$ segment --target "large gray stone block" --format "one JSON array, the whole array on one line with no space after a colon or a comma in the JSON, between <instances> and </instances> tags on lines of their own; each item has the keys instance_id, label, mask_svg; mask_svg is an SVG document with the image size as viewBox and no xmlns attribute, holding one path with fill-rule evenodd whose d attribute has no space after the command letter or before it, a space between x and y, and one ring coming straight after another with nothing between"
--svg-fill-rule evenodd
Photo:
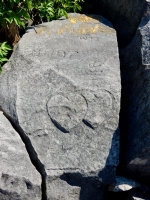
<instances>
[{"instance_id":1,"label":"large gray stone block","mask_svg":"<svg viewBox=\"0 0 150 200\"><path fill-rule=\"evenodd\" d=\"M40 175L32 164L30 160L24 144L23 143L19 135L18 134L12 127L8 120L3 116L2 112L0 112L0 199L3 200L41 200L41 177Z\"/></svg>"},{"instance_id":2,"label":"large gray stone block","mask_svg":"<svg viewBox=\"0 0 150 200\"><path fill-rule=\"evenodd\" d=\"M45 180L47 187L47 195L48 199L83 200L93 200L103 199L104 187L114 181L116 166L118 165L119 143L119 132L118 128L120 104L120 73L116 33L109 22L100 16L88 16L77 14L70 14L69 19L54 21L30 28L17 45L9 63L4 66L3 72L0 78L0 106L24 131L31 141L40 161L44 165L46 173Z\"/></svg>"}]
</instances>

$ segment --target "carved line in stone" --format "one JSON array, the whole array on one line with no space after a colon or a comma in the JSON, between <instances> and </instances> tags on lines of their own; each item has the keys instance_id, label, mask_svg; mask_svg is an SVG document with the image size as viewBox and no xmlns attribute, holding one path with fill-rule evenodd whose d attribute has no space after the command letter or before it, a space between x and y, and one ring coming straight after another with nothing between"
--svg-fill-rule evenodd
<instances>
[{"instance_id":1,"label":"carved line in stone","mask_svg":"<svg viewBox=\"0 0 150 200\"><path fill-rule=\"evenodd\" d=\"M87 104L84 97L81 95L77 93L71 93L69 94L58 94L51 97L47 104L47 108L48 114L54 126L64 133L69 133L69 130L74 127L77 126L82 119L86 113L87 109Z\"/></svg>"},{"instance_id":2,"label":"carved line in stone","mask_svg":"<svg viewBox=\"0 0 150 200\"><path fill-rule=\"evenodd\" d=\"M109 116L107 116L107 113L104 113L106 109L110 109L111 113L114 108L114 99L113 94L106 90L103 90L99 97L94 96L96 97L94 98L100 98L104 95L103 93L105 92L110 95L109 96L112 102L108 102L110 107L110 108L104 108L104 112L103 110L102 113L98 113L102 119L101 118L99 122L96 123L99 125L93 126L95 125L91 124L95 122L88 120L89 116L92 120L92 116L90 117L90 109L88 107L88 101L84 95L76 93L65 94L58 94L51 97L47 104L47 111L50 118L55 127L59 129L61 132L65 133L69 133L70 130L75 127L82 121L85 125L94 130L95 128L106 120L106 115L109 119ZM68 94L68 97L64 96ZM74 101L75 97L77 99ZM103 106L107 107L107 105ZM102 101L104 100L103 98Z\"/></svg>"},{"instance_id":3,"label":"carved line in stone","mask_svg":"<svg viewBox=\"0 0 150 200\"><path fill-rule=\"evenodd\" d=\"M86 40L84 41L89 40L87 41L91 40L89 41L96 41L94 42L100 41L100 38L98 37L84 36L79 36L77 37L81 40Z\"/></svg>"},{"instance_id":4,"label":"carved line in stone","mask_svg":"<svg viewBox=\"0 0 150 200\"><path fill-rule=\"evenodd\" d=\"M55 120L50 117L51 119L51 120L56 127L57 128L64 133L68 133L70 132L63 127Z\"/></svg>"},{"instance_id":5,"label":"carved line in stone","mask_svg":"<svg viewBox=\"0 0 150 200\"><path fill-rule=\"evenodd\" d=\"M94 130L95 129L92 125L88 120L83 119L82 121L85 125Z\"/></svg>"},{"instance_id":6,"label":"carved line in stone","mask_svg":"<svg viewBox=\"0 0 150 200\"><path fill-rule=\"evenodd\" d=\"M52 50L50 49L51 50L40 49L40 46L39 48L33 49L28 49L28 51L24 49L20 50L21 54L23 55L38 56L42 55L45 56L49 56L49 58L54 59L62 59L67 58L71 59L76 58L80 58L87 54L88 55L92 55L96 53L99 54L99 51L94 49L92 51L90 50L84 51L76 50L67 52L67 51L59 49Z\"/></svg>"},{"instance_id":7,"label":"carved line in stone","mask_svg":"<svg viewBox=\"0 0 150 200\"><path fill-rule=\"evenodd\" d=\"M100 98L102 99L102 101L98 101L95 105L93 104L92 108L89 107L87 113L87 114L83 120L81 121L90 128L94 130L94 129L98 128L102 123L104 125L106 120L107 121L110 120L111 116L109 114L111 113L112 114L114 109L115 109L114 104L115 100L114 97L111 92L107 91L108 90L103 90L103 92L101 93L97 94L94 94L94 95L97 99ZM103 98L104 96L105 98L104 91L105 93L109 94L109 96L111 100L109 101L110 105L106 105L104 106L103 104L106 99ZM96 114L97 113L95 117L93 116L91 116L90 111L92 109L92 112L94 109ZM96 106L102 103L102 105L100 108ZM101 95L102 94L103 94L103 97ZM100 96L98 95L100 94ZM111 112L109 111L111 110ZM107 116L107 120L106 118ZM101 108L102 107L102 110Z\"/></svg>"},{"instance_id":8,"label":"carved line in stone","mask_svg":"<svg viewBox=\"0 0 150 200\"><path fill-rule=\"evenodd\" d=\"M114 106L115 102L115 98L113 94L108 90L104 89L104 91L108 93L111 97L112 101L112 109L115 109L115 104Z\"/></svg>"}]
</instances>

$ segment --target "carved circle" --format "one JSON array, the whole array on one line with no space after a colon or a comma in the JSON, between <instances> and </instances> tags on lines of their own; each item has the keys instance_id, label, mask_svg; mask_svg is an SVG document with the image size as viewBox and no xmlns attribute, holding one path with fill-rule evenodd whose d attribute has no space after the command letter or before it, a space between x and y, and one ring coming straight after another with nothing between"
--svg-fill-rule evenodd
<instances>
[{"instance_id":1,"label":"carved circle","mask_svg":"<svg viewBox=\"0 0 150 200\"><path fill-rule=\"evenodd\" d=\"M75 93L70 93L66 94L58 94L54 96L48 101L47 106L48 113L54 125L60 130L65 133L67 133L74 127L78 125L78 123L80 123L84 117L87 111L87 105L86 101L82 95Z\"/></svg>"}]
</instances>

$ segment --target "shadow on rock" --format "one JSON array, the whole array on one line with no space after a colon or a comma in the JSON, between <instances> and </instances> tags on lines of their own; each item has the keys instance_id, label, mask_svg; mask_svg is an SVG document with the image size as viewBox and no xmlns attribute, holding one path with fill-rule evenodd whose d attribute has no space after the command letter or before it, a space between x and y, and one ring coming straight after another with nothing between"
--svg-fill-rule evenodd
<instances>
[{"instance_id":1,"label":"shadow on rock","mask_svg":"<svg viewBox=\"0 0 150 200\"><path fill-rule=\"evenodd\" d=\"M119 132L119 128L116 128L118 129L114 132L108 157L107 158L105 166L98 174L99 175L94 175L95 173L96 172L91 172L90 177L88 174L88 177L84 176L80 173L74 172L76 173L64 173L64 174L60 176L60 179L67 182L69 185L73 186L77 186L81 188L80 193L80 200L103 200L105 197L107 190L108 185L112 183L115 179L116 173L116 168L118 164L119 150L119 137L120 133Z\"/></svg>"}]
</instances>

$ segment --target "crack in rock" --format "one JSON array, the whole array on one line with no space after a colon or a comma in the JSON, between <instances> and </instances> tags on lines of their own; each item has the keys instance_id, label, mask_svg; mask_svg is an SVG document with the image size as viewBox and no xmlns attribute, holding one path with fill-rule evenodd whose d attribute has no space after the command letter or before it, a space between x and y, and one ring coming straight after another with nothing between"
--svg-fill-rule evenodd
<instances>
[{"instance_id":1,"label":"crack in rock","mask_svg":"<svg viewBox=\"0 0 150 200\"><path fill-rule=\"evenodd\" d=\"M46 174L44 166L39 159L37 154L29 138L23 130L19 125L20 124L15 123L13 119L6 113L5 114L4 110L0 109L0 111L2 111L4 116L6 117L11 124L12 126L20 136L23 142L24 143L29 156L32 163L35 167L38 172L40 173L42 180L41 186L42 194L42 200L47 200L46 187L46 180L47 174ZM31 185L27 182L26 183L28 189Z\"/></svg>"}]
</instances>

